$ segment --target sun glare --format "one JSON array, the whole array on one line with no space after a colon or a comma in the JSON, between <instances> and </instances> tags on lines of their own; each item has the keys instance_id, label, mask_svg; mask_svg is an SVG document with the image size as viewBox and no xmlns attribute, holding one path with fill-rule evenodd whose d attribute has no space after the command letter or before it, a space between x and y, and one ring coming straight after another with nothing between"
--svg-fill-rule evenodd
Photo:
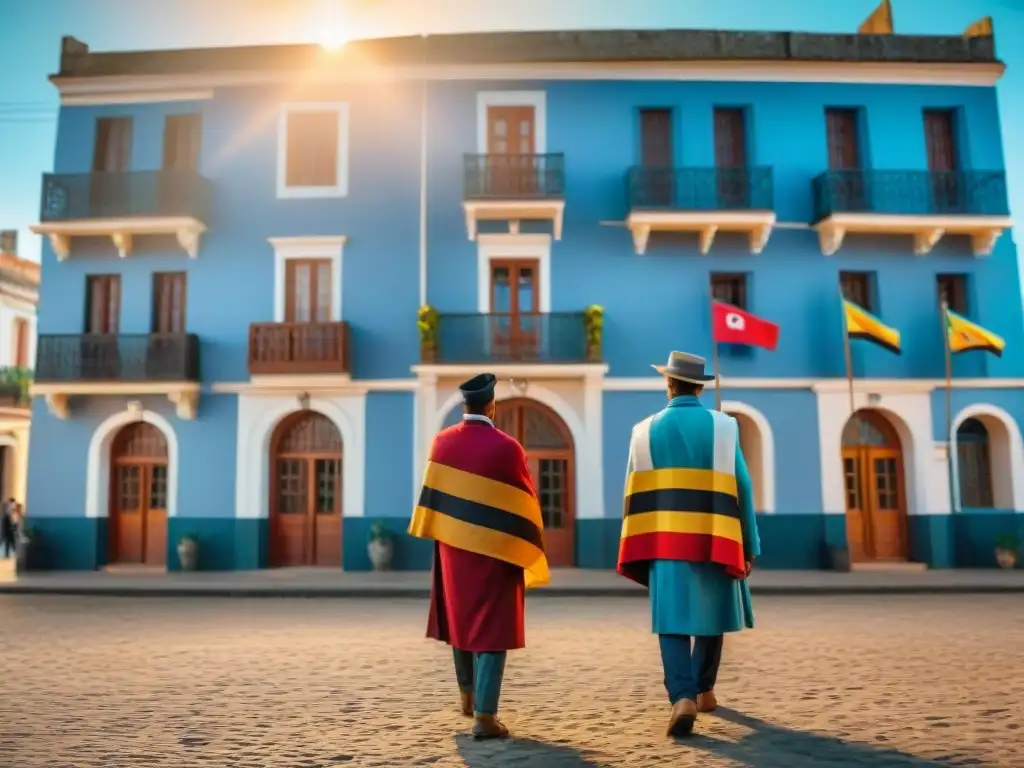
<instances>
[{"instance_id":1,"label":"sun glare","mask_svg":"<svg viewBox=\"0 0 1024 768\"><path fill-rule=\"evenodd\" d=\"M318 41L321 47L328 51L338 51L344 47L348 40L347 37L341 29L333 25L328 24L321 27L318 31Z\"/></svg>"}]
</instances>

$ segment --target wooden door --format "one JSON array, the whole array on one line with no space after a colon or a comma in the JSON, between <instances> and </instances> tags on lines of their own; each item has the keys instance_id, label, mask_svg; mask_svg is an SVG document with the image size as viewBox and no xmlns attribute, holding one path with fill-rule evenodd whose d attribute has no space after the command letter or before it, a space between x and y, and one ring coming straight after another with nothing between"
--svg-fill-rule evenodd
<instances>
[{"instance_id":1,"label":"wooden door","mask_svg":"<svg viewBox=\"0 0 1024 768\"><path fill-rule=\"evenodd\" d=\"M123 216L129 212L126 206L130 197L129 179L126 174L131 165L133 123L130 117L97 118L94 141L93 172L90 181L89 212L93 218Z\"/></svg>"},{"instance_id":2,"label":"wooden door","mask_svg":"<svg viewBox=\"0 0 1024 768\"><path fill-rule=\"evenodd\" d=\"M340 567L342 562L341 544L342 540L342 443L340 434L330 419L318 413L306 411L289 416L279 425L271 442L272 487L271 492L271 564L277 566L313 566Z\"/></svg>"},{"instance_id":3,"label":"wooden door","mask_svg":"<svg viewBox=\"0 0 1024 768\"><path fill-rule=\"evenodd\" d=\"M554 412L537 402L523 398L498 402L495 426L517 439L526 451L532 480L539 499L544 525L544 542L549 564L554 567L572 567L575 563L574 549L575 517L575 476L574 447L571 434L565 424Z\"/></svg>"},{"instance_id":4,"label":"wooden door","mask_svg":"<svg viewBox=\"0 0 1024 768\"><path fill-rule=\"evenodd\" d=\"M863 174L861 168L859 125L857 110L852 109L827 109L825 114L829 169L832 173L829 184L829 190L833 199L833 206L837 212L860 211L865 210L865 192Z\"/></svg>"},{"instance_id":5,"label":"wooden door","mask_svg":"<svg viewBox=\"0 0 1024 768\"><path fill-rule=\"evenodd\" d=\"M163 434L153 425L141 422L124 427L115 439L112 448L109 562L116 564L137 564L160 567L166 566L167 536L168 462L167 446Z\"/></svg>"},{"instance_id":6,"label":"wooden door","mask_svg":"<svg viewBox=\"0 0 1024 768\"><path fill-rule=\"evenodd\" d=\"M490 106L487 111L488 141L486 166L489 172L485 188L489 196L511 198L535 196L539 184L537 158L535 154L535 109L531 106Z\"/></svg>"},{"instance_id":7,"label":"wooden door","mask_svg":"<svg viewBox=\"0 0 1024 768\"><path fill-rule=\"evenodd\" d=\"M963 207L963 186L960 182L959 163L955 129L955 113L950 110L924 110L925 141L931 180L932 201L935 213L959 213Z\"/></svg>"},{"instance_id":8,"label":"wooden door","mask_svg":"<svg viewBox=\"0 0 1024 768\"><path fill-rule=\"evenodd\" d=\"M633 202L639 206L667 207L672 205L675 179L674 168L673 132L672 113L671 109L642 109L640 114L641 156L642 176L640 181L643 187L639 192L639 199Z\"/></svg>"},{"instance_id":9,"label":"wooden door","mask_svg":"<svg viewBox=\"0 0 1024 768\"><path fill-rule=\"evenodd\" d=\"M80 369L78 374L83 380L100 381L112 381L120 378L120 359L118 345L121 288L120 275L90 275L86 281L86 303L85 333L80 344Z\"/></svg>"},{"instance_id":10,"label":"wooden door","mask_svg":"<svg viewBox=\"0 0 1024 768\"><path fill-rule=\"evenodd\" d=\"M740 108L715 108L714 113L714 125L716 180L718 196L718 207L721 210L749 208L749 193L746 124L746 112Z\"/></svg>"},{"instance_id":11,"label":"wooden door","mask_svg":"<svg viewBox=\"0 0 1024 768\"><path fill-rule=\"evenodd\" d=\"M19 368L29 368L29 323L27 319L17 316L14 320L14 357L13 361L15 366Z\"/></svg>"},{"instance_id":12,"label":"wooden door","mask_svg":"<svg viewBox=\"0 0 1024 768\"><path fill-rule=\"evenodd\" d=\"M906 507L902 455L898 436L890 423L876 411L858 411L844 428L842 456L846 501L846 514L848 547L853 561L900 561L908 558Z\"/></svg>"},{"instance_id":13,"label":"wooden door","mask_svg":"<svg viewBox=\"0 0 1024 768\"><path fill-rule=\"evenodd\" d=\"M537 360L540 355L542 316L539 311L539 266L536 260L496 260L491 262L491 325L490 334L492 355L497 359L520 361Z\"/></svg>"}]
</instances>

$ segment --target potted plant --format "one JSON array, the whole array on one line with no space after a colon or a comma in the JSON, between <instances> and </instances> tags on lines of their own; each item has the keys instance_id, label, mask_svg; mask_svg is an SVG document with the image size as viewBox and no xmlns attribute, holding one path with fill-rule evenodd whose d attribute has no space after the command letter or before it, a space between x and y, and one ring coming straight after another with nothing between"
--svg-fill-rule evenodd
<instances>
[{"instance_id":1,"label":"potted plant","mask_svg":"<svg viewBox=\"0 0 1024 768\"><path fill-rule=\"evenodd\" d=\"M394 551L393 537L391 532L382 521L378 520L371 525L368 540L368 555L374 571L386 571L391 569Z\"/></svg>"},{"instance_id":2,"label":"potted plant","mask_svg":"<svg viewBox=\"0 0 1024 768\"><path fill-rule=\"evenodd\" d=\"M586 336L586 359L591 362L598 362L602 361L603 325L603 307L595 304L589 306L584 312L584 324Z\"/></svg>"},{"instance_id":3,"label":"potted plant","mask_svg":"<svg viewBox=\"0 0 1024 768\"><path fill-rule=\"evenodd\" d=\"M851 572L851 561L849 551L847 547L834 546L829 548L829 560L831 569L838 572Z\"/></svg>"},{"instance_id":4,"label":"potted plant","mask_svg":"<svg viewBox=\"0 0 1024 768\"><path fill-rule=\"evenodd\" d=\"M421 353L421 361L425 363L432 363L436 361L437 349L437 329L439 317L437 311L429 305L423 305L418 312L417 324L420 337Z\"/></svg>"},{"instance_id":5,"label":"potted plant","mask_svg":"<svg viewBox=\"0 0 1024 768\"><path fill-rule=\"evenodd\" d=\"M1009 569L1015 568L1018 560L1021 546L1021 542L1020 537L1012 533L999 536L996 541L995 548L996 561L1000 568Z\"/></svg>"},{"instance_id":6,"label":"potted plant","mask_svg":"<svg viewBox=\"0 0 1024 768\"><path fill-rule=\"evenodd\" d=\"M18 528L16 543L16 552L15 567L16 573L22 573L30 570L33 564L31 554L36 537L36 531L32 526L24 524Z\"/></svg>"},{"instance_id":7,"label":"potted plant","mask_svg":"<svg viewBox=\"0 0 1024 768\"><path fill-rule=\"evenodd\" d=\"M196 571L198 568L199 546L199 542L197 534L191 533L186 533L179 541L177 547L180 569L183 571Z\"/></svg>"}]
</instances>

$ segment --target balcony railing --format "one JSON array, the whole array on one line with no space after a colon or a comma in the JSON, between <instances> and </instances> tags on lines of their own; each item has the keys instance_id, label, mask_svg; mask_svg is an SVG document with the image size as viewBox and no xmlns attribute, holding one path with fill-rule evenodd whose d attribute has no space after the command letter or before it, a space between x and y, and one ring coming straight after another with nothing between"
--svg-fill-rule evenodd
<instances>
[{"instance_id":1,"label":"balcony railing","mask_svg":"<svg viewBox=\"0 0 1024 768\"><path fill-rule=\"evenodd\" d=\"M438 314L436 328L436 343L432 348L425 345L421 351L424 363L455 364L492 362L499 363L525 362L536 363L573 363L600 362L602 354L600 342L589 343L586 314L581 312L505 314L500 313Z\"/></svg>"},{"instance_id":2,"label":"balcony railing","mask_svg":"<svg viewBox=\"0 0 1024 768\"><path fill-rule=\"evenodd\" d=\"M206 221L210 206L211 182L193 171L134 171L130 172L97 172L82 174L44 174L40 217L42 222L55 222L111 218L152 217L172 218L185 217Z\"/></svg>"},{"instance_id":3,"label":"balcony railing","mask_svg":"<svg viewBox=\"0 0 1024 768\"><path fill-rule=\"evenodd\" d=\"M349 359L350 340L348 323L342 322L314 322L310 323L254 323L250 325L249 346L249 374L350 374Z\"/></svg>"},{"instance_id":4,"label":"balcony railing","mask_svg":"<svg viewBox=\"0 0 1024 768\"><path fill-rule=\"evenodd\" d=\"M45 334L38 337L35 382L41 384L95 382L195 382L200 380L199 341L195 334L139 334L133 335L99 334L51 335Z\"/></svg>"},{"instance_id":5,"label":"balcony railing","mask_svg":"<svg viewBox=\"0 0 1024 768\"><path fill-rule=\"evenodd\" d=\"M1007 216L1008 208L1005 173L998 171L952 171L948 172L873 170L836 170L823 173L812 181L815 223L835 214L879 214L917 216L940 215Z\"/></svg>"},{"instance_id":6,"label":"balcony railing","mask_svg":"<svg viewBox=\"0 0 1024 768\"><path fill-rule=\"evenodd\" d=\"M564 154L560 153L545 154L506 154L464 155L464 199L478 201L556 199L564 196L565 169Z\"/></svg>"},{"instance_id":7,"label":"balcony railing","mask_svg":"<svg viewBox=\"0 0 1024 768\"><path fill-rule=\"evenodd\" d=\"M629 210L641 209L686 212L725 211L770 211L774 209L773 194L773 175L771 167L737 167L681 168L634 166L627 173L627 204Z\"/></svg>"}]
</instances>

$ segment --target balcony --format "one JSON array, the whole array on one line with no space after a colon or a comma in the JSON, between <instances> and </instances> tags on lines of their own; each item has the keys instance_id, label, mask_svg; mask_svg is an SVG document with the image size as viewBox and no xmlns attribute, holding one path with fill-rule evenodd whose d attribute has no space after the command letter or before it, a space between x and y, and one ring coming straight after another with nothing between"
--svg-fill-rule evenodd
<instances>
[{"instance_id":1,"label":"balcony","mask_svg":"<svg viewBox=\"0 0 1024 768\"><path fill-rule=\"evenodd\" d=\"M254 323L250 325L248 366L250 375L279 374L289 375L324 374L346 375L350 373L349 360L350 340L348 323L343 322L311 323Z\"/></svg>"},{"instance_id":2,"label":"balcony","mask_svg":"<svg viewBox=\"0 0 1024 768\"><path fill-rule=\"evenodd\" d=\"M69 418L69 397L80 395L141 395L164 394L176 406L179 418L194 419L198 403L200 374L198 337L193 334L148 334L128 335L106 334L76 334L60 335L42 334L38 338L36 371L31 393L45 397L51 412L60 418Z\"/></svg>"},{"instance_id":3,"label":"balcony","mask_svg":"<svg viewBox=\"0 0 1024 768\"><path fill-rule=\"evenodd\" d=\"M957 171L951 172L842 170L823 173L812 181L814 204L814 227L818 234L822 252L831 256L838 251L848 233L865 233L912 236L914 254L928 255L944 235L967 235L975 256L984 256L991 253L1000 235L1012 225L1008 208L1005 175L1002 171Z\"/></svg>"},{"instance_id":4,"label":"balcony","mask_svg":"<svg viewBox=\"0 0 1024 768\"><path fill-rule=\"evenodd\" d=\"M438 314L433 328L421 345L421 359L424 364L454 365L483 363L508 364L567 364L598 363L602 361L600 329L595 333L590 327L587 312L559 312L522 314L480 313L463 314L445 313Z\"/></svg>"},{"instance_id":5,"label":"balcony","mask_svg":"<svg viewBox=\"0 0 1024 768\"><path fill-rule=\"evenodd\" d=\"M40 222L30 230L48 237L58 260L63 261L71 254L73 237L111 237L119 256L125 258L132 253L134 236L171 235L190 258L197 258L201 234L206 231L211 195L211 183L192 171L136 171L132 172L98 172L82 174L44 174Z\"/></svg>"},{"instance_id":6,"label":"balcony","mask_svg":"<svg viewBox=\"0 0 1024 768\"><path fill-rule=\"evenodd\" d=\"M521 220L543 220L552 222L554 239L561 239L564 208L565 163L563 153L545 154L464 154L463 204L469 240L476 241L479 221L508 221L511 234L518 233Z\"/></svg>"},{"instance_id":7,"label":"balcony","mask_svg":"<svg viewBox=\"0 0 1024 768\"><path fill-rule=\"evenodd\" d=\"M776 221L773 199L773 176L771 167L701 168L635 167L629 169L626 180L628 213L625 223L632 233L636 254L645 254L651 232L692 232L697 234L700 253L706 255L710 250L718 232L737 232L747 235L751 254L760 254L765 246Z\"/></svg>"}]
</instances>

